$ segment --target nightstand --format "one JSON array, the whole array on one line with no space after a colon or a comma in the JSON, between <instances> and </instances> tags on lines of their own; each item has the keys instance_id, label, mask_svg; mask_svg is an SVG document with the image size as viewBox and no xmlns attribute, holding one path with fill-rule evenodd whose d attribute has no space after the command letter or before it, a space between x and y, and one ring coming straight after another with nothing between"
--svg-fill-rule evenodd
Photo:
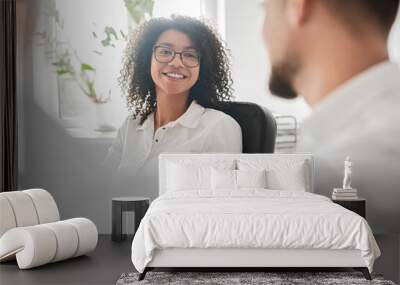
<instances>
[{"instance_id":1,"label":"nightstand","mask_svg":"<svg viewBox=\"0 0 400 285\"><path fill-rule=\"evenodd\" d=\"M338 204L347 209L352 211L356 213L364 218L366 218L366 199L362 198L357 198L359 199L349 200L344 200L332 199L333 202Z\"/></svg>"},{"instance_id":2,"label":"nightstand","mask_svg":"<svg viewBox=\"0 0 400 285\"><path fill-rule=\"evenodd\" d=\"M127 235L123 234L122 223L122 218L123 212L132 211L135 213L135 232L138 228L141 220L144 216L149 206L150 202L150 198L144 197L117 197L112 199L112 240L119 242L125 240Z\"/></svg>"}]
</instances>

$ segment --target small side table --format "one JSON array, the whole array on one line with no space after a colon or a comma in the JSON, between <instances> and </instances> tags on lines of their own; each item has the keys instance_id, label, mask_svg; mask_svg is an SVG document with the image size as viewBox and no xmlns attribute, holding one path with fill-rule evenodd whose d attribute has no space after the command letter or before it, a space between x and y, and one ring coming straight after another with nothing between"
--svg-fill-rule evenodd
<instances>
[{"instance_id":1,"label":"small side table","mask_svg":"<svg viewBox=\"0 0 400 285\"><path fill-rule=\"evenodd\" d=\"M333 202L338 204L347 209L352 211L356 213L364 218L366 218L366 199L362 198L357 198L359 199L349 200L342 200L332 199Z\"/></svg>"},{"instance_id":2,"label":"small side table","mask_svg":"<svg viewBox=\"0 0 400 285\"><path fill-rule=\"evenodd\" d=\"M116 241L118 242L122 241L126 239L126 235L122 233L122 216L123 212L130 211L134 211L135 215L135 232L138 228L141 220L144 216L149 206L150 202L150 198L144 197L117 197L112 199L112 241Z\"/></svg>"}]
</instances>

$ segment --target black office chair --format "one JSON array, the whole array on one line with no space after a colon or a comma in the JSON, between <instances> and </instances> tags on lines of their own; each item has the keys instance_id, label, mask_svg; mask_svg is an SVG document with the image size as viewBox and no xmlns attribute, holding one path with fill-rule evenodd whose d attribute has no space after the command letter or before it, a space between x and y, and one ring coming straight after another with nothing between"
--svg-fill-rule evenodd
<instances>
[{"instance_id":1,"label":"black office chair","mask_svg":"<svg viewBox=\"0 0 400 285\"><path fill-rule=\"evenodd\" d=\"M270 111L254 103L244 102L224 102L212 107L213 108L219 110L229 115L235 119L242 129L243 145L243 153L274 153L277 125L276 127L276 122Z\"/></svg>"}]
</instances>

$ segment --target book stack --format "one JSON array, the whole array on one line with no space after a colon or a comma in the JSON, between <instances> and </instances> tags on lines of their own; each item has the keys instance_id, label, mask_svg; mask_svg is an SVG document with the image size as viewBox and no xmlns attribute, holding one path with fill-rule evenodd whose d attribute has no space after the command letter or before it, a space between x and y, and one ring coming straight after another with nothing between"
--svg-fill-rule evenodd
<instances>
[{"instance_id":1,"label":"book stack","mask_svg":"<svg viewBox=\"0 0 400 285\"><path fill-rule=\"evenodd\" d=\"M295 151L296 144L297 140L297 121L294 116L286 115L278 115L274 115L277 125L277 132L275 150L276 153L291 153Z\"/></svg>"},{"instance_id":2,"label":"book stack","mask_svg":"<svg viewBox=\"0 0 400 285\"><path fill-rule=\"evenodd\" d=\"M332 199L337 200L353 200L358 199L357 189L353 188L347 189L338 188L334 188L332 195Z\"/></svg>"}]
</instances>

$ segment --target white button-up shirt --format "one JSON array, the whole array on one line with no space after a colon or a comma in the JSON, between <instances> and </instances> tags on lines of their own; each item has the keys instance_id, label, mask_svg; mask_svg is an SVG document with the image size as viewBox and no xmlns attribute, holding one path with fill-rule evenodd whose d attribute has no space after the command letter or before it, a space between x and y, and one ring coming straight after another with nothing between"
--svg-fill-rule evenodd
<instances>
[{"instance_id":1,"label":"white button-up shirt","mask_svg":"<svg viewBox=\"0 0 400 285\"><path fill-rule=\"evenodd\" d=\"M366 70L338 88L317 105L312 114L301 126L298 147L299 152L311 152L315 155L316 161L315 191L330 197L333 187L342 187L345 156L351 156L353 163L353 178L352 187L358 189L358 195L367 198L367 219L375 232L400 232L400 85L400 71L399 66L393 63L385 62Z\"/></svg>"},{"instance_id":2,"label":"white button-up shirt","mask_svg":"<svg viewBox=\"0 0 400 285\"><path fill-rule=\"evenodd\" d=\"M165 152L219 153L240 153L242 149L242 133L239 124L230 116L220 111L203 107L193 101L185 113L175 121L170 122L154 131L154 114L149 115L143 124L139 126L139 119L127 118L119 130L116 139L110 148L105 162L107 166L116 169L120 181L119 185L131 190L130 194L138 194L156 197L158 192L158 155Z\"/></svg>"}]
</instances>

